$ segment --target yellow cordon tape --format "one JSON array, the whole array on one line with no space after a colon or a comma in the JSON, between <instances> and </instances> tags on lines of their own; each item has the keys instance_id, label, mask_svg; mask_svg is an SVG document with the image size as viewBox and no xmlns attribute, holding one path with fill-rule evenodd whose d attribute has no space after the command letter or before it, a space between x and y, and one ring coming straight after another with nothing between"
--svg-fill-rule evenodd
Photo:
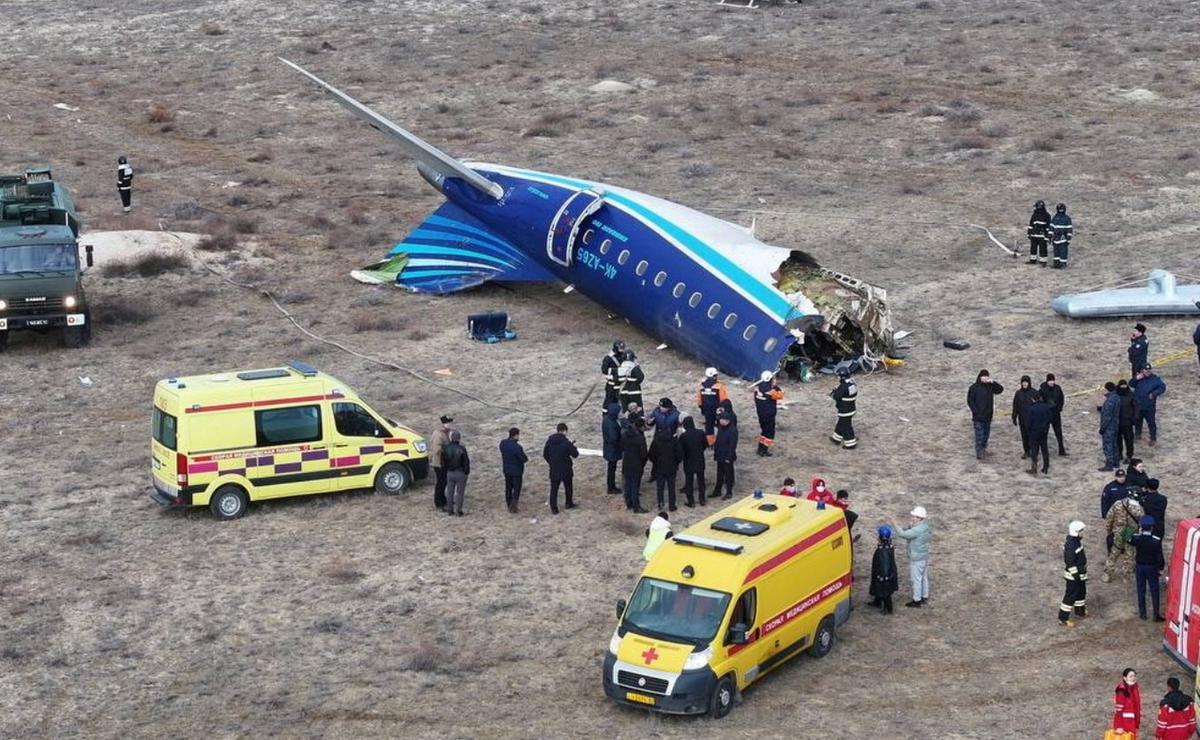
<instances>
[{"instance_id":1,"label":"yellow cordon tape","mask_svg":"<svg viewBox=\"0 0 1200 740\"><path fill-rule=\"evenodd\" d=\"M1195 356L1195 350L1190 349L1179 351L1158 359L1153 360L1150 364L1154 368L1186 358ZM1067 394L1066 398L1072 398L1095 393L1103 389L1103 384L1092 388ZM1110 378L1110 382L1115 382L1121 379L1126 379L1122 376L1114 376Z\"/></svg>"}]
</instances>

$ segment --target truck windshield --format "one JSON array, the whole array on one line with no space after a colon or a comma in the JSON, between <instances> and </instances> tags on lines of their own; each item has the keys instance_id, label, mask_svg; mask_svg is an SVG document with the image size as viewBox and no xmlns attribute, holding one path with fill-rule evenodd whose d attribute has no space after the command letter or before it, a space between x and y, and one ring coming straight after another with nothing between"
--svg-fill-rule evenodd
<instances>
[{"instance_id":1,"label":"truck windshield","mask_svg":"<svg viewBox=\"0 0 1200 740\"><path fill-rule=\"evenodd\" d=\"M649 636L680 642L706 644L713 639L722 620L730 599L730 594L644 577L639 583L631 599L624 616L625 626Z\"/></svg>"},{"instance_id":2,"label":"truck windshield","mask_svg":"<svg viewBox=\"0 0 1200 740\"><path fill-rule=\"evenodd\" d=\"M73 271L77 268L77 250L74 244L59 244L57 245L25 245L0 248L0 274L15 274L31 272L50 272Z\"/></svg>"}]
</instances>

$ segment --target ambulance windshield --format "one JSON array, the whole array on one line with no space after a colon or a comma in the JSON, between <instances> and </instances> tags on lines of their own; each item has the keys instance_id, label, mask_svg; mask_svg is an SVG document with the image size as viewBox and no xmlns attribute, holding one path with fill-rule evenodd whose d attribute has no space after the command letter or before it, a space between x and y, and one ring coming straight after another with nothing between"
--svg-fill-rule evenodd
<instances>
[{"instance_id":1,"label":"ambulance windshield","mask_svg":"<svg viewBox=\"0 0 1200 740\"><path fill-rule=\"evenodd\" d=\"M730 599L730 594L649 578L643 578L632 596L624 616L625 626L648 636L671 641L701 644L709 643L717 632Z\"/></svg>"}]
</instances>

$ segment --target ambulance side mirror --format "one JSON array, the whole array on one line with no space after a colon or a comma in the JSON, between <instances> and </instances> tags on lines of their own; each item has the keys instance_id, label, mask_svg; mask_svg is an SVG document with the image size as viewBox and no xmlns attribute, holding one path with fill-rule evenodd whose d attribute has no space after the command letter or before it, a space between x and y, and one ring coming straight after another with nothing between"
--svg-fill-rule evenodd
<instances>
[{"instance_id":1,"label":"ambulance side mirror","mask_svg":"<svg viewBox=\"0 0 1200 740\"><path fill-rule=\"evenodd\" d=\"M737 645L746 644L748 640L747 637L748 626L742 623L738 623L730 628L730 643Z\"/></svg>"},{"instance_id":2,"label":"ambulance side mirror","mask_svg":"<svg viewBox=\"0 0 1200 740\"><path fill-rule=\"evenodd\" d=\"M616 617L621 618L627 606L627 602L623 599L619 599L616 603Z\"/></svg>"},{"instance_id":3,"label":"ambulance side mirror","mask_svg":"<svg viewBox=\"0 0 1200 740\"><path fill-rule=\"evenodd\" d=\"M94 260L93 253L94 249L93 245L87 244L89 245L85 245L85 260L86 266L90 268L94 265Z\"/></svg>"}]
</instances>

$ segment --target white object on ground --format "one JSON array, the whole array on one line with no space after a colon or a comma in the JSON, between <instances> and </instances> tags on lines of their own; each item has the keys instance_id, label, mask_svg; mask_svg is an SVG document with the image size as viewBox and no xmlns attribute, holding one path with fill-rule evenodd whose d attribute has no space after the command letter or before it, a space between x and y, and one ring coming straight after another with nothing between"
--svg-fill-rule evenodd
<instances>
[{"instance_id":1,"label":"white object on ground","mask_svg":"<svg viewBox=\"0 0 1200 740\"><path fill-rule=\"evenodd\" d=\"M87 376L79 376L79 379L82 385L86 387L90 387L94 384L91 378Z\"/></svg>"},{"instance_id":2,"label":"white object on ground","mask_svg":"<svg viewBox=\"0 0 1200 740\"><path fill-rule=\"evenodd\" d=\"M607 79L596 83L589 87L589 91L596 92L606 93L629 92L636 89L633 85L615 80Z\"/></svg>"}]
</instances>

